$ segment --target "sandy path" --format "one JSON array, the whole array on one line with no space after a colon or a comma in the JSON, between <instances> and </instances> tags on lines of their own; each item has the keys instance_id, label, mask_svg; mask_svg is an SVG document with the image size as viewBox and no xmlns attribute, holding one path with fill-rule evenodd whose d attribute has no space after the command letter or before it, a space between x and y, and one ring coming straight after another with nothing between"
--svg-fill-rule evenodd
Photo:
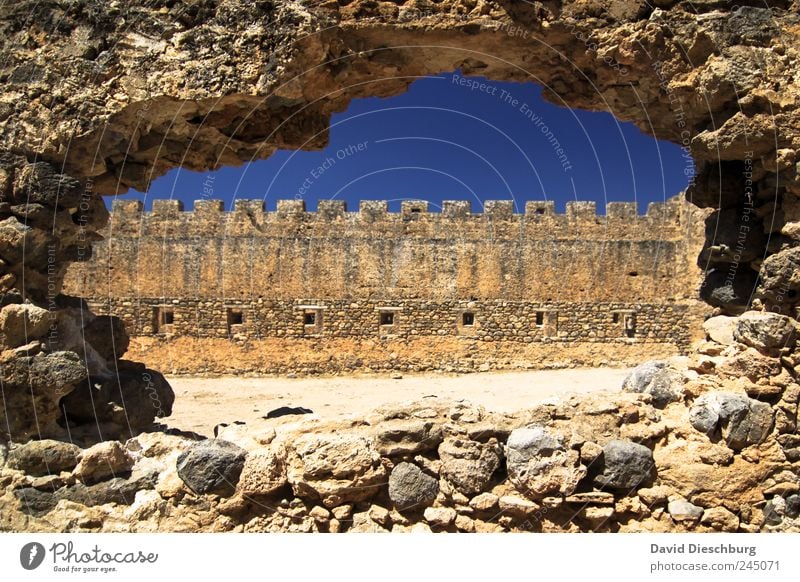
<instances>
[{"instance_id":1,"label":"sandy path","mask_svg":"<svg viewBox=\"0 0 800 582\"><path fill-rule=\"evenodd\" d=\"M629 369L574 369L470 374L461 376L410 375L398 380L379 376L287 379L283 378L196 378L176 377L168 378L176 393L174 412L167 422L170 426L209 435L216 423L254 420L281 406L302 406L321 416L329 417L341 414L364 413L384 405L435 395L442 398L465 399L497 412L507 412L524 408L544 399L567 394L618 390Z\"/></svg>"}]
</instances>

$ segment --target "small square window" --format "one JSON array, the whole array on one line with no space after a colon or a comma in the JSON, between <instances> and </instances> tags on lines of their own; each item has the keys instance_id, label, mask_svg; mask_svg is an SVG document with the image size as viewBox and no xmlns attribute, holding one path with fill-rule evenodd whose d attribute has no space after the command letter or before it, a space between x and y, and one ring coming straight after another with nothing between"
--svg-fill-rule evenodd
<instances>
[{"instance_id":1,"label":"small square window","mask_svg":"<svg viewBox=\"0 0 800 582\"><path fill-rule=\"evenodd\" d=\"M537 215L544 215L545 211L543 208L536 208L534 212Z\"/></svg>"},{"instance_id":2,"label":"small square window","mask_svg":"<svg viewBox=\"0 0 800 582\"><path fill-rule=\"evenodd\" d=\"M612 318L613 323L619 323L619 314L617 313L613 313Z\"/></svg>"},{"instance_id":3,"label":"small square window","mask_svg":"<svg viewBox=\"0 0 800 582\"><path fill-rule=\"evenodd\" d=\"M316 312L310 311L308 311L304 313L304 324L307 325L316 325Z\"/></svg>"},{"instance_id":4,"label":"small square window","mask_svg":"<svg viewBox=\"0 0 800 582\"><path fill-rule=\"evenodd\" d=\"M540 311L537 311L535 315L535 325L538 327L542 327L544 324L544 312Z\"/></svg>"},{"instance_id":5,"label":"small square window","mask_svg":"<svg viewBox=\"0 0 800 582\"><path fill-rule=\"evenodd\" d=\"M462 313L462 325L465 326L473 326L474 324L474 313L470 312L466 312Z\"/></svg>"},{"instance_id":6,"label":"small square window","mask_svg":"<svg viewBox=\"0 0 800 582\"><path fill-rule=\"evenodd\" d=\"M227 317L228 325L241 325L244 323L244 319L243 312L239 309L228 309L227 313Z\"/></svg>"},{"instance_id":7,"label":"small square window","mask_svg":"<svg viewBox=\"0 0 800 582\"><path fill-rule=\"evenodd\" d=\"M394 312L380 312L380 325L387 326L394 325Z\"/></svg>"},{"instance_id":8,"label":"small square window","mask_svg":"<svg viewBox=\"0 0 800 582\"><path fill-rule=\"evenodd\" d=\"M417 207L412 207L410 211L412 213L417 214L421 213L421 208Z\"/></svg>"},{"instance_id":9,"label":"small square window","mask_svg":"<svg viewBox=\"0 0 800 582\"><path fill-rule=\"evenodd\" d=\"M163 326L172 325L174 322L174 310L170 308L162 307L154 309L153 326L156 332L162 331Z\"/></svg>"}]
</instances>

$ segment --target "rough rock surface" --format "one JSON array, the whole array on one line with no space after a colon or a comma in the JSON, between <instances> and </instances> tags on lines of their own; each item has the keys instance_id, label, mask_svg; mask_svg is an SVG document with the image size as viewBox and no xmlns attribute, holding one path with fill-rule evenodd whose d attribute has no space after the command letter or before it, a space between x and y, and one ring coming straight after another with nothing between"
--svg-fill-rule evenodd
<instances>
[{"instance_id":1,"label":"rough rock surface","mask_svg":"<svg viewBox=\"0 0 800 582\"><path fill-rule=\"evenodd\" d=\"M680 374L666 362L652 361L637 366L623 382L623 391L650 394L656 407L661 408L670 403L681 399L683 395L683 383Z\"/></svg>"},{"instance_id":2,"label":"rough rock surface","mask_svg":"<svg viewBox=\"0 0 800 582\"><path fill-rule=\"evenodd\" d=\"M797 337L797 322L792 318L775 313L753 312L746 312L737 319L734 336L737 341L763 351L794 347Z\"/></svg>"},{"instance_id":3,"label":"rough rock surface","mask_svg":"<svg viewBox=\"0 0 800 582\"><path fill-rule=\"evenodd\" d=\"M740 394L721 392L713 392L699 397L690 410L689 421L694 428L712 438L720 434L731 449L738 450L750 445L762 442L768 434L773 422L773 412L769 404L756 401Z\"/></svg>"},{"instance_id":4,"label":"rough rock surface","mask_svg":"<svg viewBox=\"0 0 800 582\"><path fill-rule=\"evenodd\" d=\"M12 449L8 455L8 466L13 469L17 469L33 476L41 476L51 474L57 475L62 471L72 471L78 463L81 449L74 444L52 440L39 440L20 445Z\"/></svg>"},{"instance_id":5,"label":"rough rock surface","mask_svg":"<svg viewBox=\"0 0 800 582\"><path fill-rule=\"evenodd\" d=\"M91 484L129 472L135 461L118 441L104 441L85 450L81 455L80 460L73 473L82 483Z\"/></svg>"},{"instance_id":6,"label":"rough rock surface","mask_svg":"<svg viewBox=\"0 0 800 582\"><path fill-rule=\"evenodd\" d=\"M425 473L416 465L404 462L397 465L393 468L389 478L388 487L388 494L395 506L400 510L409 509L429 505L435 500L439 492L438 480Z\"/></svg>"},{"instance_id":7,"label":"rough rock surface","mask_svg":"<svg viewBox=\"0 0 800 582\"><path fill-rule=\"evenodd\" d=\"M301 437L293 443L289 452L287 471L288 480L297 495L317 495L326 507L333 507L346 502L364 501L377 493L379 485L386 482L386 470L380 461L380 457L371 440L358 436L328 434L320 435L311 434Z\"/></svg>"},{"instance_id":8,"label":"rough rock surface","mask_svg":"<svg viewBox=\"0 0 800 582\"><path fill-rule=\"evenodd\" d=\"M633 442L618 440L612 440L603 448L602 465L602 471L594 477L595 484L601 487L614 489L631 490L648 485L650 480L652 480L655 467L651 450L644 446Z\"/></svg>"},{"instance_id":9,"label":"rough rock surface","mask_svg":"<svg viewBox=\"0 0 800 582\"><path fill-rule=\"evenodd\" d=\"M552 493L567 495L572 494L586 474L586 468L579 463L579 456L577 452L566 448L561 436L553 433L543 426L533 426L514 430L509 437L506 446L506 453L509 479L520 492L532 498L540 498Z\"/></svg>"},{"instance_id":10,"label":"rough rock surface","mask_svg":"<svg viewBox=\"0 0 800 582\"><path fill-rule=\"evenodd\" d=\"M177 471L179 476L190 489L198 494L215 493L222 495L229 495L233 493L239 480L247 454L245 450L230 442L215 439L198 442L187 449L177 458Z\"/></svg>"},{"instance_id":11,"label":"rough rock surface","mask_svg":"<svg viewBox=\"0 0 800 582\"><path fill-rule=\"evenodd\" d=\"M441 461L441 476L447 481L458 491L466 495L472 495L481 491L490 481L501 462L501 448L496 439L492 438L486 443L482 443L471 440L458 438L448 438L443 441L438 450Z\"/></svg>"}]
</instances>

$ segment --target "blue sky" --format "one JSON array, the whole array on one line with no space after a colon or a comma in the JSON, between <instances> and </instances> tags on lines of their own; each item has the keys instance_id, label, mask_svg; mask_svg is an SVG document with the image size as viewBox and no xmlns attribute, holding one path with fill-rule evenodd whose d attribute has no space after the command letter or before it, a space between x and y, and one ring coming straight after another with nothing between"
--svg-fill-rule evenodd
<instances>
[{"instance_id":1,"label":"blue sky","mask_svg":"<svg viewBox=\"0 0 800 582\"><path fill-rule=\"evenodd\" d=\"M181 199L188 210L197 198L220 198L229 209L235 199L261 199L273 210L277 200L303 198L312 211L319 199L345 199L350 210L357 210L359 200L388 200L390 210L397 210L402 199L428 200L432 211L439 210L442 200L471 200L477 213L485 200L514 199L521 211L526 200L554 200L560 212L568 200L595 200L601 210L607 201L637 201L641 213L651 201L663 201L686 188L693 168L680 147L648 136L631 124L620 123L609 113L589 112L548 104L541 97L541 88L533 83L501 83L475 77L464 78L457 72L419 79L402 96L353 100L345 112L332 116L329 147L322 151L279 151L269 158L212 172L194 172L176 169L152 183L148 194L132 191L122 197L144 200L149 209L152 199Z\"/></svg>"}]
</instances>

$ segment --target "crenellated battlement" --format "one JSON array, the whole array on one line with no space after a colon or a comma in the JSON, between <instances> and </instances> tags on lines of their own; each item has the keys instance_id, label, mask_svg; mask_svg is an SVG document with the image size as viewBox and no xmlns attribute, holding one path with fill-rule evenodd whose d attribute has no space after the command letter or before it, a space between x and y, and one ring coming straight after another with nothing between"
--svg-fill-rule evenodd
<instances>
[{"instance_id":1,"label":"crenellated battlement","mask_svg":"<svg viewBox=\"0 0 800 582\"><path fill-rule=\"evenodd\" d=\"M112 207L112 224L116 236L133 235L164 234L165 230L192 236L244 236L289 231L303 225L311 236L316 232L324 236L324 225L346 225L352 230L363 224L369 225L365 232L379 232L383 229L404 228L408 234L436 236L440 232L484 231L488 225L497 233L512 234L515 226L525 229L535 237L545 233L551 237L593 237L592 231L605 238L657 237L663 239L681 235L681 228L688 203L677 197L662 203L650 203L644 215L638 215L636 202L608 202L602 215L594 201L569 201L564 212L557 212L554 201L528 201L523 204L510 200L487 200L481 212L474 212L470 200L446 200L439 209L423 199L402 201L400 211L389 211L387 202L382 200L362 200L355 211L351 211L343 200L319 200L316 211L308 211L304 200L278 200L275 210L267 210L264 200L236 199L233 210L226 211L221 200L197 200L190 211L179 200L155 200L151 211L145 211L140 201L114 200ZM548 229L536 228L545 223ZM409 230L411 222L417 223ZM615 234L608 232L613 227Z\"/></svg>"},{"instance_id":2,"label":"crenellated battlement","mask_svg":"<svg viewBox=\"0 0 800 582\"><path fill-rule=\"evenodd\" d=\"M596 202L572 201L559 213L553 201L489 200L475 213L469 200L446 200L440 208L421 200L404 200L398 212L390 211L386 201L363 200L351 211L343 200L321 200L311 213L303 200L278 200L275 210L267 210L262 200L237 200L228 212L220 200L198 200L189 211L178 200L158 200L147 213L137 201L115 201L105 240L95 243L93 260L72 267L65 288L71 294L117 300L114 312L126 312L138 332L146 335L164 307L180 333L190 333L180 322L195 316L214 328L208 334L226 336L228 327L264 320L249 331L261 334L318 333L321 324L331 337L371 337L373 324L391 326L394 334L409 321L408 334L446 333L466 308L472 316L458 329L488 340L537 338L555 324L549 306L559 304L559 330L567 333L568 315L576 304L613 304L617 314L574 311L574 329L564 339L603 340L624 331L622 309L636 311L639 341L675 341L684 328L671 310L694 295L700 272L694 264L703 224L684 201L675 197L663 204L651 204L645 215L638 215L636 203L611 202L600 215ZM663 306L663 312L646 325L645 303ZM382 323L376 308L390 312L400 305L411 305L404 313L395 312ZM151 302L144 311L129 312L127 305L139 305L144 299ZM214 320L207 310L221 300L220 315ZM507 302L520 302L522 311L504 311ZM317 315L320 306L336 306Z\"/></svg>"}]
</instances>

